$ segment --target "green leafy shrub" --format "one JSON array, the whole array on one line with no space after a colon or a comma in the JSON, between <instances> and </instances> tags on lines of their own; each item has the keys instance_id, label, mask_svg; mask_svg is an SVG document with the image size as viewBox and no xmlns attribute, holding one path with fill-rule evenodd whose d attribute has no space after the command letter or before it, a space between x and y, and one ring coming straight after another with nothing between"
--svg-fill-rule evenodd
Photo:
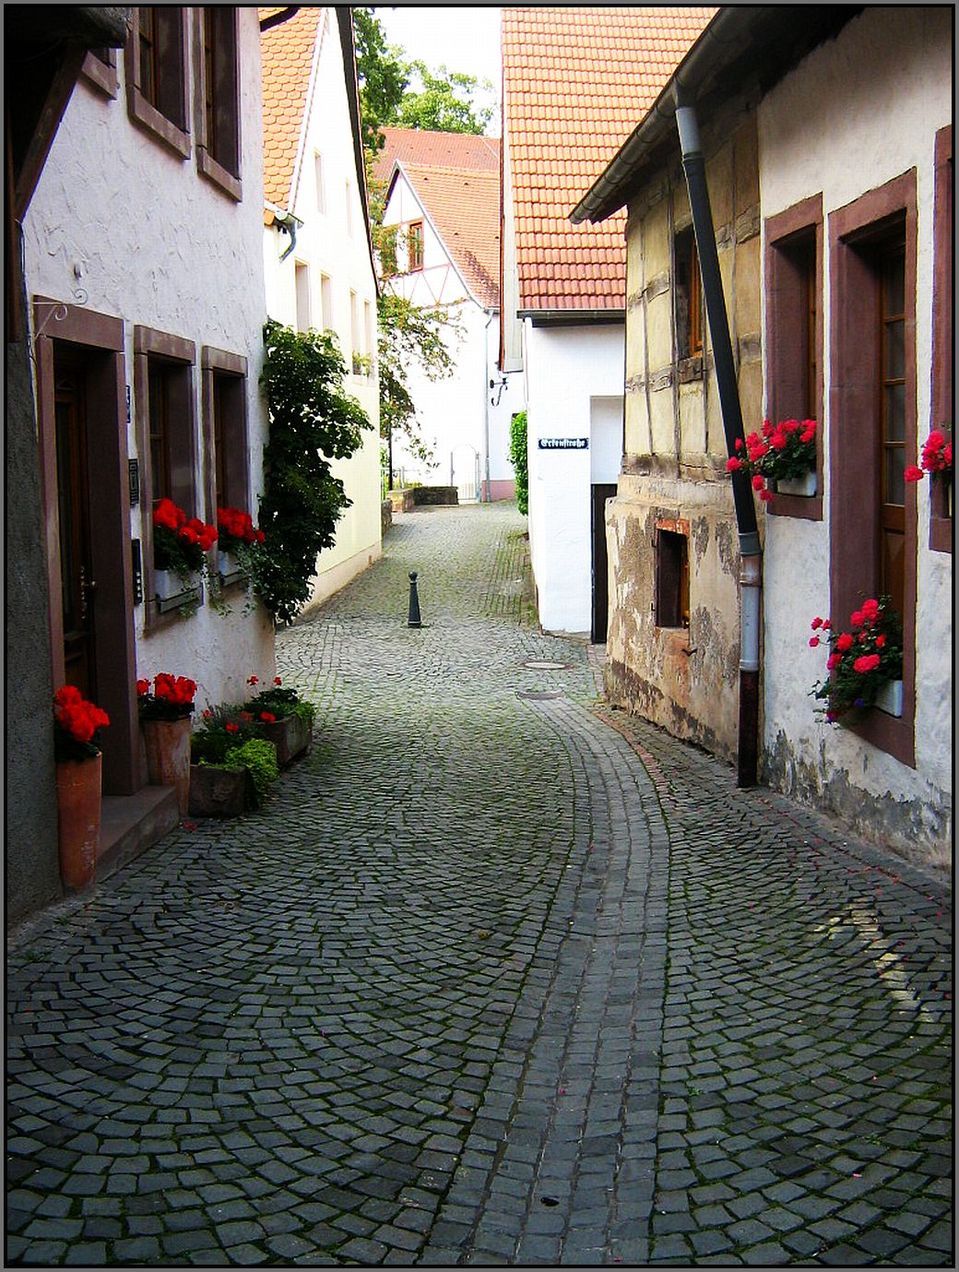
<instances>
[{"instance_id":1,"label":"green leafy shrub","mask_svg":"<svg viewBox=\"0 0 959 1272\"><path fill-rule=\"evenodd\" d=\"M270 788L279 776L279 769L276 757L276 749L271 743L259 738L250 739L226 751L222 765L227 768L245 768L250 774L255 794L255 806L262 806L268 797Z\"/></svg>"},{"instance_id":2,"label":"green leafy shrub","mask_svg":"<svg viewBox=\"0 0 959 1272\"><path fill-rule=\"evenodd\" d=\"M260 596L278 624L290 623L309 597L318 553L334 544L336 521L352 501L345 494L342 480L332 475L330 460L352 457L362 444L362 430L373 427L358 402L342 389L347 370L334 336L312 330L301 333L269 319L264 328L266 355L261 381L266 393L269 411L269 439L264 451L264 492L259 504L259 522L266 539L244 552L243 566L249 570L253 589Z\"/></svg>"},{"instance_id":3,"label":"green leafy shrub","mask_svg":"<svg viewBox=\"0 0 959 1272\"><path fill-rule=\"evenodd\" d=\"M516 413L512 418L510 430L509 459L515 471L515 484L518 509L523 515L528 515L528 469L527 416L526 411Z\"/></svg>"}]
</instances>

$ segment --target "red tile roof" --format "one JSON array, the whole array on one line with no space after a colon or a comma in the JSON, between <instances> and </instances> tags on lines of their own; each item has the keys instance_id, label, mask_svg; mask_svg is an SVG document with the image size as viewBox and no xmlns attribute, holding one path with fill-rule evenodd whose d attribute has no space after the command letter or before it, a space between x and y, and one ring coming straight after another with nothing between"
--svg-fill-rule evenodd
<instances>
[{"instance_id":1,"label":"red tile roof","mask_svg":"<svg viewBox=\"0 0 959 1272\"><path fill-rule=\"evenodd\" d=\"M263 102L264 172L265 200L286 209L290 198L295 165L304 119L315 44L324 12L321 7L304 7L287 21L261 34ZM274 7L258 9L260 19L277 11Z\"/></svg>"},{"instance_id":2,"label":"red tile roof","mask_svg":"<svg viewBox=\"0 0 959 1272\"><path fill-rule=\"evenodd\" d=\"M469 290L484 308L498 307L498 288L500 211L498 163L496 168L445 167L401 162L400 169L409 181Z\"/></svg>"},{"instance_id":3,"label":"red tile roof","mask_svg":"<svg viewBox=\"0 0 959 1272\"><path fill-rule=\"evenodd\" d=\"M599 225L572 226L567 216L655 101L664 85L717 10L704 7L535 7L502 9L503 107L514 209L520 309L612 309L625 307L625 211L620 211Z\"/></svg>"},{"instance_id":4,"label":"red tile roof","mask_svg":"<svg viewBox=\"0 0 959 1272\"><path fill-rule=\"evenodd\" d=\"M381 130L385 141L374 165L374 177L385 184L389 182L394 160L398 159L419 165L427 165L462 169L499 170L500 138L403 128L386 127Z\"/></svg>"}]
</instances>

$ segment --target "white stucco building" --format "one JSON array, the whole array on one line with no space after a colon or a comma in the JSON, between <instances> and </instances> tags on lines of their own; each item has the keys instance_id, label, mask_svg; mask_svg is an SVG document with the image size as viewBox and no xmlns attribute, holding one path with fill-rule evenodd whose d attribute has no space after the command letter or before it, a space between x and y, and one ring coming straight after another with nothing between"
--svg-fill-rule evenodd
<instances>
[{"instance_id":1,"label":"white stucco building","mask_svg":"<svg viewBox=\"0 0 959 1272\"><path fill-rule=\"evenodd\" d=\"M394 485L414 480L430 485L455 485L460 502L509 498L514 494L514 473L508 459L510 416L524 408L520 377L503 377L496 368L499 342L499 138L388 128L377 169L387 189L383 226L396 226L396 268L382 283L420 308L446 307L459 330L449 328L443 339L455 367L450 375L433 380L414 362L409 369L409 390L415 406L415 432L432 457L424 461L400 436L392 439Z\"/></svg>"},{"instance_id":2,"label":"white stucco building","mask_svg":"<svg viewBox=\"0 0 959 1272\"><path fill-rule=\"evenodd\" d=\"M265 159L265 208L262 247L268 316L299 331L313 328L334 333L348 370L344 390L358 400L372 425L353 457L331 461L332 475L341 479L352 504L337 521L335 545L319 554L309 609L318 605L381 556L379 404L376 367L377 297L367 210L351 21L346 8L308 7L263 35L263 124Z\"/></svg>"},{"instance_id":3,"label":"white stucco building","mask_svg":"<svg viewBox=\"0 0 959 1272\"><path fill-rule=\"evenodd\" d=\"M503 330L499 362L505 373L523 369L528 420L530 548L540 622L546 630L589 635L594 642L605 642L608 618L605 501L614 495L623 449L623 381L625 317L625 215L619 214L598 226L571 226L568 211L634 126L636 109L649 105L710 11L690 8L688 19L650 9L527 8L502 10L503 98L503 241L502 262Z\"/></svg>"},{"instance_id":4,"label":"white stucco building","mask_svg":"<svg viewBox=\"0 0 959 1272\"><path fill-rule=\"evenodd\" d=\"M242 587L225 591L220 613L203 596L195 612L158 602L152 550L152 507L164 495L204 522L215 522L217 505L240 506L254 514L261 485L265 411L258 385L265 306L262 255L262 182L260 32L255 8L183 9L132 9L134 25L125 48L88 54L23 223L24 274L31 313L46 524L53 684L73 683L107 711L112 722L103 735L104 851L121 823L154 813L141 797L147 781L137 716L136 678L168 672L198 681L197 704L243 699L250 674L267 680L274 672L273 624L262 607L249 607Z\"/></svg>"}]
</instances>

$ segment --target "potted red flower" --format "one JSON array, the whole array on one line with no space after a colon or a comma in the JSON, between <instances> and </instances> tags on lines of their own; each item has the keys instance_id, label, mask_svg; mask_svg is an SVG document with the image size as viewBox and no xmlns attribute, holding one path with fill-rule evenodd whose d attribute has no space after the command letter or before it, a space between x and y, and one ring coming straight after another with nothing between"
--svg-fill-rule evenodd
<instances>
[{"instance_id":1,"label":"potted red flower","mask_svg":"<svg viewBox=\"0 0 959 1272\"><path fill-rule=\"evenodd\" d=\"M313 704L302 699L295 689L282 686L281 678L276 676L271 687L260 690L242 706L244 711L252 718L257 734L275 744L279 766L285 768L307 750L312 740L312 728L316 710ZM248 684L255 689L259 686L259 678L254 675L248 678Z\"/></svg>"},{"instance_id":2,"label":"potted red flower","mask_svg":"<svg viewBox=\"0 0 959 1272\"><path fill-rule=\"evenodd\" d=\"M828 723L836 723L849 712L874 706L894 716L902 715L902 637L901 622L888 597L866 599L860 608L850 615L850 630L835 631L829 619L813 618L811 625L814 634L807 643L815 649L825 640L830 650L826 665L829 677L815 686L810 694L825 704L820 710Z\"/></svg>"},{"instance_id":3,"label":"potted red flower","mask_svg":"<svg viewBox=\"0 0 959 1272\"><path fill-rule=\"evenodd\" d=\"M54 749L56 764L59 854L61 875L64 885L71 890L81 889L93 881L100 834L102 794L102 754L97 740L100 729L109 725L109 717L102 709L84 698L77 687L65 685L54 694Z\"/></svg>"},{"instance_id":4,"label":"potted red flower","mask_svg":"<svg viewBox=\"0 0 959 1272\"><path fill-rule=\"evenodd\" d=\"M240 509L229 507L217 508L218 550L217 554L218 570L222 582L232 582L244 573L242 557L245 549L264 541L265 537L263 531L255 527L250 514Z\"/></svg>"},{"instance_id":5,"label":"potted red flower","mask_svg":"<svg viewBox=\"0 0 959 1272\"><path fill-rule=\"evenodd\" d=\"M157 597L162 601L178 600L183 597L183 605L198 600L202 573L206 564L206 555L218 538L217 528L194 517L190 519L185 511L167 497L155 502L153 514L154 560L154 581Z\"/></svg>"},{"instance_id":6,"label":"potted red flower","mask_svg":"<svg viewBox=\"0 0 959 1272\"><path fill-rule=\"evenodd\" d=\"M141 725L146 749L148 773L152 784L174 786L181 816L186 815L189 805L191 716L193 712L197 683L190 678L161 673L154 677L152 691L149 679L139 679L136 684Z\"/></svg>"},{"instance_id":7,"label":"potted red flower","mask_svg":"<svg viewBox=\"0 0 959 1272\"><path fill-rule=\"evenodd\" d=\"M743 471L751 477L752 485L762 501L767 502L773 498L773 486L778 493L808 496L816 494L816 421L789 419L773 425L768 419L764 421L760 432L752 432L744 441L736 439L737 452L746 451L746 459L741 453L728 459L726 465L727 472Z\"/></svg>"},{"instance_id":8,"label":"potted red flower","mask_svg":"<svg viewBox=\"0 0 959 1272\"><path fill-rule=\"evenodd\" d=\"M924 479L925 473L929 473L933 480L937 479L945 484L948 513L952 517L952 487L953 449L951 437L940 429L931 431L922 448L919 466L911 465L906 468L904 476L906 481L917 482Z\"/></svg>"}]
</instances>

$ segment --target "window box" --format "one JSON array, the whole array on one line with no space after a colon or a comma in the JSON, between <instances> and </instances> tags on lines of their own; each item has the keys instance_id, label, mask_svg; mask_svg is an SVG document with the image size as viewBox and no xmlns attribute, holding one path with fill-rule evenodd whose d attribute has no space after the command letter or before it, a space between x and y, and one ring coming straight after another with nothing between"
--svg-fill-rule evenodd
<instances>
[{"instance_id":1,"label":"window box","mask_svg":"<svg viewBox=\"0 0 959 1272\"><path fill-rule=\"evenodd\" d=\"M777 479L775 483L775 490L777 494L781 494L804 497L814 497L818 492L817 472L811 471L802 477L794 478Z\"/></svg>"},{"instance_id":2,"label":"window box","mask_svg":"<svg viewBox=\"0 0 959 1272\"><path fill-rule=\"evenodd\" d=\"M192 574L186 580L173 571L154 569L153 575L157 606L160 614L200 604L202 600L202 582L199 574Z\"/></svg>"},{"instance_id":3,"label":"window box","mask_svg":"<svg viewBox=\"0 0 959 1272\"><path fill-rule=\"evenodd\" d=\"M887 682L877 694L874 705L880 710L893 717L901 718L903 713L903 681L900 679Z\"/></svg>"},{"instance_id":4,"label":"window box","mask_svg":"<svg viewBox=\"0 0 959 1272\"><path fill-rule=\"evenodd\" d=\"M246 572L242 569L233 553L217 550L217 568L221 586L226 587L246 580Z\"/></svg>"}]
</instances>

